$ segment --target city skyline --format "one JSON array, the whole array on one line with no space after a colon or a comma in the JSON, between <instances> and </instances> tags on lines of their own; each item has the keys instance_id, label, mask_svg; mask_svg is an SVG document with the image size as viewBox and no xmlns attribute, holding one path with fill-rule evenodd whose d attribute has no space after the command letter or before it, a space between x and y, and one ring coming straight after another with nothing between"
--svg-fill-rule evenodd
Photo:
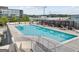
<instances>
[{"instance_id":1,"label":"city skyline","mask_svg":"<svg viewBox=\"0 0 79 59\"><path fill-rule=\"evenodd\" d=\"M45 11L46 16L48 14L71 14L69 15L74 14L79 14L79 6L46 6ZM44 6L8 6L8 8L13 9L20 9L24 11L24 14L33 15L43 15L44 11Z\"/></svg>"}]
</instances>

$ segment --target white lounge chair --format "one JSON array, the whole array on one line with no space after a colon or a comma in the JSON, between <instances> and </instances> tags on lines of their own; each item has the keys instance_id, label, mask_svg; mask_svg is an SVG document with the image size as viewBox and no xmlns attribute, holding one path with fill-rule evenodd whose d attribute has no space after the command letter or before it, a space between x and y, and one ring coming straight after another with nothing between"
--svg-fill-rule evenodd
<instances>
[{"instance_id":1,"label":"white lounge chair","mask_svg":"<svg viewBox=\"0 0 79 59\"><path fill-rule=\"evenodd\" d=\"M75 30L77 29L73 30L78 33L79 33L79 30Z\"/></svg>"},{"instance_id":2,"label":"white lounge chair","mask_svg":"<svg viewBox=\"0 0 79 59\"><path fill-rule=\"evenodd\" d=\"M9 52L9 45L4 45L6 46L0 46L0 52Z\"/></svg>"},{"instance_id":3,"label":"white lounge chair","mask_svg":"<svg viewBox=\"0 0 79 59\"><path fill-rule=\"evenodd\" d=\"M0 46L0 52L17 52L17 50L15 49L17 49L15 45L16 44L7 44L9 45Z\"/></svg>"},{"instance_id":4,"label":"white lounge chair","mask_svg":"<svg viewBox=\"0 0 79 59\"><path fill-rule=\"evenodd\" d=\"M21 51L26 52L31 52L32 47L31 44L32 44L31 41L23 41L22 43L21 41L20 47Z\"/></svg>"}]
</instances>

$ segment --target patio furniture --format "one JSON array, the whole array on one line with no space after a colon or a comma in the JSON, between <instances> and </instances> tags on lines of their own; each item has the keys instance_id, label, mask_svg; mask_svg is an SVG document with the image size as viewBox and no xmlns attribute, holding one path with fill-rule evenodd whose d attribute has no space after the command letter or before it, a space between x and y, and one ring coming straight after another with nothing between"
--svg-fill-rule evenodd
<instances>
[{"instance_id":1,"label":"patio furniture","mask_svg":"<svg viewBox=\"0 0 79 59\"><path fill-rule=\"evenodd\" d=\"M31 46L32 42L30 41L22 41L20 45L20 50L23 52L31 52L32 48L32 44Z\"/></svg>"},{"instance_id":2,"label":"patio furniture","mask_svg":"<svg viewBox=\"0 0 79 59\"><path fill-rule=\"evenodd\" d=\"M0 44L2 39L0 36Z\"/></svg>"},{"instance_id":3,"label":"patio furniture","mask_svg":"<svg viewBox=\"0 0 79 59\"><path fill-rule=\"evenodd\" d=\"M67 28L62 25L61 25L60 29L62 30L66 30Z\"/></svg>"},{"instance_id":4,"label":"patio furniture","mask_svg":"<svg viewBox=\"0 0 79 59\"><path fill-rule=\"evenodd\" d=\"M15 44L7 44L9 45L0 46L0 52L17 52L16 49L16 48Z\"/></svg>"},{"instance_id":5,"label":"patio furniture","mask_svg":"<svg viewBox=\"0 0 79 59\"><path fill-rule=\"evenodd\" d=\"M0 43L1 43L3 35L3 31L0 31Z\"/></svg>"},{"instance_id":6,"label":"patio furniture","mask_svg":"<svg viewBox=\"0 0 79 59\"><path fill-rule=\"evenodd\" d=\"M0 52L8 52L9 50L9 45L4 45L6 46L0 46Z\"/></svg>"},{"instance_id":7,"label":"patio furniture","mask_svg":"<svg viewBox=\"0 0 79 59\"><path fill-rule=\"evenodd\" d=\"M78 33L79 33L79 30L75 29L73 30Z\"/></svg>"},{"instance_id":8,"label":"patio furniture","mask_svg":"<svg viewBox=\"0 0 79 59\"><path fill-rule=\"evenodd\" d=\"M67 28L70 30L74 29L70 26L70 27Z\"/></svg>"}]
</instances>

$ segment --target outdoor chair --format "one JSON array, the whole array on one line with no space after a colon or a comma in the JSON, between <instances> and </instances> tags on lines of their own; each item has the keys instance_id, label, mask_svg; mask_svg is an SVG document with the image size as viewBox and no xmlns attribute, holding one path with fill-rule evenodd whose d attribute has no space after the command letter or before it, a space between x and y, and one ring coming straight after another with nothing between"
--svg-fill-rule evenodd
<instances>
[{"instance_id":1,"label":"outdoor chair","mask_svg":"<svg viewBox=\"0 0 79 59\"><path fill-rule=\"evenodd\" d=\"M71 26L67 26L68 29L71 30L74 28Z\"/></svg>"},{"instance_id":2,"label":"outdoor chair","mask_svg":"<svg viewBox=\"0 0 79 59\"><path fill-rule=\"evenodd\" d=\"M15 44L7 44L9 45L0 46L0 52L16 52L16 49Z\"/></svg>"},{"instance_id":3,"label":"outdoor chair","mask_svg":"<svg viewBox=\"0 0 79 59\"><path fill-rule=\"evenodd\" d=\"M79 30L74 28L73 29L71 29L77 33L79 33Z\"/></svg>"},{"instance_id":4,"label":"outdoor chair","mask_svg":"<svg viewBox=\"0 0 79 59\"><path fill-rule=\"evenodd\" d=\"M62 30L66 30L67 28L62 25L61 25L60 29Z\"/></svg>"},{"instance_id":5,"label":"outdoor chair","mask_svg":"<svg viewBox=\"0 0 79 59\"><path fill-rule=\"evenodd\" d=\"M32 48L31 44L33 43L30 41L22 41L20 45L20 48L19 49L23 52L31 52Z\"/></svg>"}]
</instances>

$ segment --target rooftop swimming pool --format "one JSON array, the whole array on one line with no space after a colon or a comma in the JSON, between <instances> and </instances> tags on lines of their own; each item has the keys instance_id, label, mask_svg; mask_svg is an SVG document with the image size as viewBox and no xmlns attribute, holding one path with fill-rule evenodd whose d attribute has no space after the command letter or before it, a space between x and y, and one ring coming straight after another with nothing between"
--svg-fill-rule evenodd
<instances>
[{"instance_id":1,"label":"rooftop swimming pool","mask_svg":"<svg viewBox=\"0 0 79 59\"><path fill-rule=\"evenodd\" d=\"M78 36L74 35L62 32L50 29L38 26L32 25L18 25L16 28L25 35L38 36L43 36L48 38L53 39L57 41L61 42L72 39L73 38L77 37Z\"/></svg>"}]
</instances>

